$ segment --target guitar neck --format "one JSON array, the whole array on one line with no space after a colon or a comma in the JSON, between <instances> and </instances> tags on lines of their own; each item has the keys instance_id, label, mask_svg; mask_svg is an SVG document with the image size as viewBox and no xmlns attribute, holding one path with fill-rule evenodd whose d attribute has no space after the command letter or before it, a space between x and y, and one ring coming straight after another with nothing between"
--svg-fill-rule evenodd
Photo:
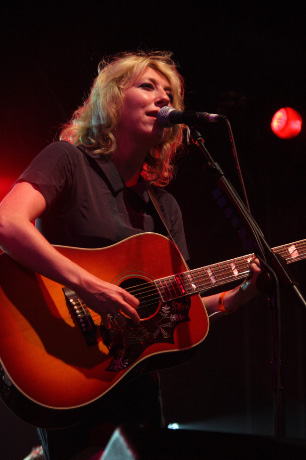
<instances>
[{"instance_id":1,"label":"guitar neck","mask_svg":"<svg viewBox=\"0 0 306 460\"><path fill-rule=\"evenodd\" d=\"M160 279L154 281L163 301L166 302L178 298L198 293L203 293L215 287L245 278L249 275L249 262L255 254L251 254L210 265ZM296 242L280 246L273 248L273 251L280 256L287 264L303 260L306 256L306 240L301 240Z\"/></svg>"}]
</instances>

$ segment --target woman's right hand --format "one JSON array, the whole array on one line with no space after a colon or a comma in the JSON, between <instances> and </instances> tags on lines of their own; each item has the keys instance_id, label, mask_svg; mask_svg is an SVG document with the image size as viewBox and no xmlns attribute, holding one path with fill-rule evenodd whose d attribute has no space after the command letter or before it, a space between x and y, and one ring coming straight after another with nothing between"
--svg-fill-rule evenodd
<instances>
[{"instance_id":1,"label":"woman's right hand","mask_svg":"<svg viewBox=\"0 0 306 460\"><path fill-rule=\"evenodd\" d=\"M137 308L139 305L138 299L119 286L106 282L93 276L90 282L86 281L82 287L78 287L74 289L79 296L85 303L90 308L101 315L103 323L106 328L110 328L110 320L109 315L116 316L123 314L129 317L136 325L140 324L140 318L137 312Z\"/></svg>"}]
</instances>

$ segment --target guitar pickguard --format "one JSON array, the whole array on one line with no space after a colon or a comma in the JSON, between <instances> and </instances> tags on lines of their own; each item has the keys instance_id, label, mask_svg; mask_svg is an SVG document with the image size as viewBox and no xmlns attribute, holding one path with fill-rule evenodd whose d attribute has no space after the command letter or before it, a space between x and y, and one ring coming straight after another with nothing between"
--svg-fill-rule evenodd
<instances>
[{"instance_id":1,"label":"guitar pickguard","mask_svg":"<svg viewBox=\"0 0 306 460\"><path fill-rule=\"evenodd\" d=\"M140 356L146 348L155 343L174 343L173 335L174 331L178 324L189 320L189 311L191 303L190 298L187 297L179 300L162 304L154 318L143 320L139 326L135 326L131 320L124 317L120 322L113 318L111 320L111 329L107 329L101 326L101 335L104 343L110 351L111 358L112 358L107 370L112 371L119 371L126 368L134 363Z\"/></svg>"}]
</instances>

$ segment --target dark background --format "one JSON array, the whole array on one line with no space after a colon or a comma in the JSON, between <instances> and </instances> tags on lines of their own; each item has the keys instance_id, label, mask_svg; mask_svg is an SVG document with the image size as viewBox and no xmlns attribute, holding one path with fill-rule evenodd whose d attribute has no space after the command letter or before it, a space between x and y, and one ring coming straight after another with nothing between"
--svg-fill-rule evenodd
<instances>
[{"instance_id":1,"label":"dark background","mask_svg":"<svg viewBox=\"0 0 306 460\"><path fill-rule=\"evenodd\" d=\"M278 4L271 2L174 2L113 2L28 2L5 7L2 11L1 108L1 136L0 197L4 195L26 165L45 145L55 139L60 127L71 115L88 93L100 59L120 51L168 49L172 51L186 82L186 107L190 110L224 113L230 118L252 212L270 245L274 246L306 238L305 193L305 130L292 140L281 140L270 131L270 124L274 111L290 105L305 117L305 12L296 4ZM187 428L273 436L274 402L271 365L273 350L271 311L265 297L262 296L230 317L222 318L211 326L208 336L193 359L182 366L161 372L166 422L177 422ZM194 268L244 254L246 250L236 232L211 197L214 186L210 175L203 170L204 158L194 146L178 159L178 176L169 188L182 207L191 258L190 267ZM306 310L287 289L281 289L282 353L284 376L287 437L305 439L305 340ZM0 456L6 460L22 459L37 442L34 430L20 421L1 404ZM240 190L227 129L221 124L203 126L202 131L208 150L219 163L231 182ZM303 291L306 295L306 261L290 266Z\"/></svg>"}]
</instances>

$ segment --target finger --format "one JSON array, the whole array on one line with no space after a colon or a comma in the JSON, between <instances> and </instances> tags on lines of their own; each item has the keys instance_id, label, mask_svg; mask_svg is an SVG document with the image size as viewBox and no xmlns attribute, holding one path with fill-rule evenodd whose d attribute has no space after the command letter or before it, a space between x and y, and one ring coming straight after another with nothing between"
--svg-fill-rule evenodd
<instances>
[{"instance_id":1,"label":"finger","mask_svg":"<svg viewBox=\"0 0 306 460\"><path fill-rule=\"evenodd\" d=\"M137 312L135 308L133 308L130 304L126 303L124 304L122 304L120 308L121 308L122 313L129 317L136 325L139 325L140 323L140 317ZM139 306L139 301L138 304Z\"/></svg>"},{"instance_id":2,"label":"finger","mask_svg":"<svg viewBox=\"0 0 306 460\"><path fill-rule=\"evenodd\" d=\"M135 309L139 306L140 303L138 299L137 298L126 291L124 291L123 298L126 303L130 305Z\"/></svg>"},{"instance_id":3,"label":"finger","mask_svg":"<svg viewBox=\"0 0 306 460\"><path fill-rule=\"evenodd\" d=\"M261 271L260 260L255 257L253 257L249 262L249 267L250 271L254 273L255 272L259 273Z\"/></svg>"},{"instance_id":4,"label":"finger","mask_svg":"<svg viewBox=\"0 0 306 460\"><path fill-rule=\"evenodd\" d=\"M261 271L260 265L259 267L256 263L252 263L250 266L250 270L252 273L253 274L259 274Z\"/></svg>"}]
</instances>

